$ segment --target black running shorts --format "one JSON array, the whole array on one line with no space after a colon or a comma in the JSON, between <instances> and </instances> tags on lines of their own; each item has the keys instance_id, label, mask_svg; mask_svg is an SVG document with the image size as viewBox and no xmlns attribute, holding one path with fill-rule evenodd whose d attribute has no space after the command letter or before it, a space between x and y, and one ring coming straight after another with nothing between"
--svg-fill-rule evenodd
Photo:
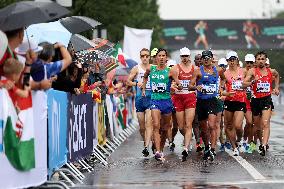
<instances>
[{"instance_id":1,"label":"black running shorts","mask_svg":"<svg viewBox=\"0 0 284 189\"><path fill-rule=\"evenodd\" d=\"M267 110L271 108L272 106L272 100L271 96L265 96L267 97L257 98L252 98L251 101L251 105L252 113L255 117L256 116L262 115L262 111L265 110Z\"/></svg>"},{"instance_id":2,"label":"black running shorts","mask_svg":"<svg viewBox=\"0 0 284 189\"><path fill-rule=\"evenodd\" d=\"M224 105L224 109L227 111L232 112L239 111L243 111L245 114L246 110L246 104L245 102L231 101L225 100Z\"/></svg>"},{"instance_id":3,"label":"black running shorts","mask_svg":"<svg viewBox=\"0 0 284 189\"><path fill-rule=\"evenodd\" d=\"M213 114L217 115L218 111L217 105L218 107L218 101L216 97L213 98L207 99L197 99L197 106L196 106L198 117L198 121L200 121L208 119L208 115L211 114Z\"/></svg>"}]
</instances>

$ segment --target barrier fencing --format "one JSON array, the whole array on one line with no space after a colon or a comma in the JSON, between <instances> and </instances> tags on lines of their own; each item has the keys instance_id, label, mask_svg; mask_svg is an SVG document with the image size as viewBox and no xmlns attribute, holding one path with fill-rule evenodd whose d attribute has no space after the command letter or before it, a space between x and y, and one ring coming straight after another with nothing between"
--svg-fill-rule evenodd
<instances>
[{"instance_id":1,"label":"barrier fencing","mask_svg":"<svg viewBox=\"0 0 284 189\"><path fill-rule=\"evenodd\" d=\"M108 164L107 159L115 149L119 146L135 131L138 124L135 118L134 102L132 97L123 98L123 96L107 95L105 100L100 103L94 102L90 94L72 95L64 92L51 89L46 92L38 91L32 93L32 105L28 111L19 111L14 107L6 89L0 89L0 184L0 188L24 188L38 186L45 188L68 188L73 186L77 183L80 184L85 177L83 173L93 171L93 167L96 163L100 163L107 167ZM19 155L15 160L8 155L11 153ZM32 157L34 157L34 164L31 164ZM27 144L32 142L33 145L29 146Z\"/></svg>"}]
</instances>

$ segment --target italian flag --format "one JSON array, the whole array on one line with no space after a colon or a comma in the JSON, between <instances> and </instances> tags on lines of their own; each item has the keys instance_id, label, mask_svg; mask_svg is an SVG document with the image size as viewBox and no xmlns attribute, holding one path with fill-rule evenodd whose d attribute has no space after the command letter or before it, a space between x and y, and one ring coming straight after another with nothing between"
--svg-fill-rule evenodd
<instances>
[{"instance_id":1,"label":"italian flag","mask_svg":"<svg viewBox=\"0 0 284 189\"><path fill-rule=\"evenodd\" d=\"M35 167L35 155L34 138L33 117L32 102L31 95L27 98L20 98L16 97L13 102L7 90L5 89L0 89L0 122L2 119L3 131L3 149L6 156L9 161L14 168L20 171L27 171ZM14 105L15 103L17 107L17 110Z\"/></svg>"},{"instance_id":2,"label":"italian flag","mask_svg":"<svg viewBox=\"0 0 284 189\"><path fill-rule=\"evenodd\" d=\"M124 55L123 54L122 49L120 43L117 43L114 48L115 48L115 50L113 54L112 55L121 65L123 67L127 67L127 66Z\"/></svg>"}]
</instances>

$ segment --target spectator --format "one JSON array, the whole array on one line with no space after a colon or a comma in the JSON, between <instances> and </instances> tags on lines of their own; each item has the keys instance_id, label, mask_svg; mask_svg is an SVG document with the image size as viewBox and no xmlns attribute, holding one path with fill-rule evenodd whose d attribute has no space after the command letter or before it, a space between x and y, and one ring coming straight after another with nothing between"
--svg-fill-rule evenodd
<instances>
[{"instance_id":1,"label":"spectator","mask_svg":"<svg viewBox=\"0 0 284 189\"><path fill-rule=\"evenodd\" d=\"M99 63L94 63L94 64L90 66L90 71L88 81L88 85L91 85L98 81L102 81L103 79L103 73L101 71L101 65L100 67Z\"/></svg>"},{"instance_id":2,"label":"spectator","mask_svg":"<svg viewBox=\"0 0 284 189\"><path fill-rule=\"evenodd\" d=\"M65 77L64 77L61 75L52 85L54 89L62 91L69 92L73 94L80 94L80 90L82 75L83 71L82 70L82 64L77 62L74 62L68 67L67 72Z\"/></svg>"},{"instance_id":3,"label":"spectator","mask_svg":"<svg viewBox=\"0 0 284 189\"><path fill-rule=\"evenodd\" d=\"M43 47L43 49L39 55L38 58L41 60L38 65L34 64L32 66L31 70L31 74L34 80L36 80L40 79L39 81L45 78L49 79L66 69L71 63L72 59L69 53L65 47L59 43L57 43L53 45L49 43L41 43L43 44L39 44ZM62 57L62 60L57 60L59 61L52 62L55 52L56 49L59 49L60 52ZM44 76L39 75L37 70L41 68L39 67L43 67L44 72Z\"/></svg>"},{"instance_id":4,"label":"spectator","mask_svg":"<svg viewBox=\"0 0 284 189\"><path fill-rule=\"evenodd\" d=\"M10 82L17 83L19 80L21 76L21 74L24 68L24 65L20 63L17 59L13 58L9 58L4 62L3 67L3 72L6 79L1 81L4 83L10 81ZM30 91L30 87L28 84L24 86L24 89L21 89L15 86L12 88L8 90L10 96L16 108L20 109L22 109L17 106L22 103L18 103L19 96L21 98L27 98L29 95Z\"/></svg>"}]
</instances>

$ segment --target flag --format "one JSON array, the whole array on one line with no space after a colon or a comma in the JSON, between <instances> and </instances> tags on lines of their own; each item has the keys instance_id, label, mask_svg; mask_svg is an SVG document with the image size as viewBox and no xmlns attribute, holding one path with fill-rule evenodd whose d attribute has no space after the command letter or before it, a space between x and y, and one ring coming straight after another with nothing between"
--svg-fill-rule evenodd
<instances>
[{"instance_id":1,"label":"flag","mask_svg":"<svg viewBox=\"0 0 284 189\"><path fill-rule=\"evenodd\" d=\"M35 167L35 153L33 115L32 102L31 95L27 98L17 98L17 111L12 100L6 88L1 90L2 96L1 102L2 114L0 115L0 119L3 120L3 140L4 152L11 165L16 169L20 171L26 171L30 170Z\"/></svg>"},{"instance_id":2,"label":"flag","mask_svg":"<svg viewBox=\"0 0 284 189\"><path fill-rule=\"evenodd\" d=\"M113 54L112 54L115 59L124 67L128 67L127 66L124 55L123 54L122 49L120 43L117 43L114 48L115 48L115 50Z\"/></svg>"},{"instance_id":3,"label":"flag","mask_svg":"<svg viewBox=\"0 0 284 189\"><path fill-rule=\"evenodd\" d=\"M118 123L121 127L123 129L127 128L126 127L123 111L125 109L125 105L123 97L123 95L120 95L120 97L117 97L118 105L117 112L116 116L117 116Z\"/></svg>"}]
</instances>

